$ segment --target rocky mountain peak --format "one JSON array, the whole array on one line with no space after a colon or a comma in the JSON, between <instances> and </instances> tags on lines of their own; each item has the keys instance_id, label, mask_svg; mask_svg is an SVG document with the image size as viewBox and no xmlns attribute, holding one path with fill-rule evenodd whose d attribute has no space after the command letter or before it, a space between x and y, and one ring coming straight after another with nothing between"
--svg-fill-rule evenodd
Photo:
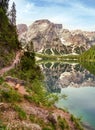
<instances>
[{"instance_id":1,"label":"rocky mountain peak","mask_svg":"<svg viewBox=\"0 0 95 130\"><path fill-rule=\"evenodd\" d=\"M28 30L22 32L24 33L19 33L19 39L22 43L22 45L28 44L31 40L33 42L34 46L34 50L37 52L49 54L71 54L71 53L75 54L80 54L85 51L89 49L94 43L95 45L95 32L90 32L78 30L72 31L67 30L69 29L63 29L62 24L58 24L51 22L50 21L46 19L41 19L43 20L38 20L34 22L34 23L29 26ZM23 25L22 27L24 27Z\"/></svg>"},{"instance_id":2,"label":"rocky mountain peak","mask_svg":"<svg viewBox=\"0 0 95 130\"><path fill-rule=\"evenodd\" d=\"M62 24L55 24L51 22L47 19L43 19L41 20L37 20L31 25L37 26L41 26L42 24L42 27L47 27L47 26L52 24L56 29L62 29ZM31 26L30 27L31 29Z\"/></svg>"},{"instance_id":3,"label":"rocky mountain peak","mask_svg":"<svg viewBox=\"0 0 95 130\"><path fill-rule=\"evenodd\" d=\"M28 30L28 28L26 24L18 24L17 26L18 34L20 35Z\"/></svg>"},{"instance_id":4,"label":"rocky mountain peak","mask_svg":"<svg viewBox=\"0 0 95 130\"><path fill-rule=\"evenodd\" d=\"M51 22L47 19L40 19L42 20L37 20L32 24L36 24L39 25L40 23L40 25L45 23L50 24Z\"/></svg>"},{"instance_id":5,"label":"rocky mountain peak","mask_svg":"<svg viewBox=\"0 0 95 130\"><path fill-rule=\"evenodd\" d=\"M27 31L31 32L29 31L38 32L43 32L47 29L50 28L48 27L54 25L48 20L42 19L44 20L39 20L35 21L32 25L29 26L29 30Z\"/></svg>"}]
</instances>

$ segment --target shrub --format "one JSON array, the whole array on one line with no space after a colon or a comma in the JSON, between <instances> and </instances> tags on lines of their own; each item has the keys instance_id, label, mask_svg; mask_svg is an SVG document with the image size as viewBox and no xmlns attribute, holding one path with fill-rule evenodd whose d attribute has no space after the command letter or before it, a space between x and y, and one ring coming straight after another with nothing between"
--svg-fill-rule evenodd
<instances>
[{"instance_id":1,"label":"shrub","mask_svg":"<svg viewBox=\"0 0 95 130\"><path fill-rule=\"evenodd\" d=\"M6 102L11 102L12 103L16 102L21 101L21 97L18 93L17 91L16 93L16 91L12 89L6 89L8 88L1 90L0 93L2 100Z\"/></svg>"},{"instance_id":2,"label":"shrub","mask_svg":"<svg viewBox=\"0 0 95 130\"><path fill-rule=\"evenodd\" d=\"M61 130L66 130L64 129L69 130L69 126L66 120L64 119L66 118L61 118L59 115L58 120L59 128L60 126Z\"/></svg>"},{"instance_id":3,"label":"shrub","mask_svg":"<svg viewBox=\"0 0 95 130\"><path fill-rule=\"evenodd\" d=\"M83 130L82 125L81 127L80 119L75 118L72 114L70 118L71 120L71 121L75 123L75 125L76 129L81 130Z\"/></svg>"}]
</instances>

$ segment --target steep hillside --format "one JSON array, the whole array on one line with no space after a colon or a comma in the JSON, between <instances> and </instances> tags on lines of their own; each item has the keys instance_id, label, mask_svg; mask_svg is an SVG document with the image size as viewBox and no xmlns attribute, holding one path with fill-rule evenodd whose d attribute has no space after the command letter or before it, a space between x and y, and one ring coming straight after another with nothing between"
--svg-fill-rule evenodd
<instances>
[{"instance_id":1,"label":"steep hillside","mask_svg":"<svg viewBox=\"0 0 95 130\"><path fill-rule=\"evenodd\" d=\"M22 43L22 47L23 45L25 48L26 43L27 45L29 41L33 41L34 45L34 50L37 52L47 54L68 54L72 53L75 54L80 54L85 51L89 49L94 43L95 45L95 32L86 32L78 30L72 31L68 31L70 30L63 29L61 24L55 24L51 22L48 20L36 20L30 27L29 25L28 31L25 32L20 35L19 34L19 39Z\"/></svg>"},{"instance_id":2,"label":"steep hillside","mask_svg":"<svg viewBox=\"0 0 95 130\"><path fill-rule=\"evenodd\" d=\"M29 52L24 52L24 54L21 59L21 62L17 65L15 69L10 70L4 77L0 77L0 128L5 130L10 129L8 130L13 130L17 129L26 130L30 129L31 130L79 130L83 130L80 123L79 124L79 120L75 118L67 112L58 109L53 106L54 104L58 99L57 95L53 95L48 93L44 87L42 82L43 76L41 73L40 67L36 66L35 61L35 59L33 53Z\"/></svg>"}]
</instances>

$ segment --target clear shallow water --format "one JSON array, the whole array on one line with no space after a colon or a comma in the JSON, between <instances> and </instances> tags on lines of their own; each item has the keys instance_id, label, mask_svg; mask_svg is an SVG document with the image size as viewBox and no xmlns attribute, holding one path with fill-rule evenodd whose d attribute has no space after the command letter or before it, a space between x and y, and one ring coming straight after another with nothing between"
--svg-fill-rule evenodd
<instances>
[{"instance_id":1,"label":"clear shallow water","mask_svg":"<svg viewBox=\"0 0 95 130\"><path fill-rule=\"evenodd\" d=\"M94 129L95 127L95 88L93 87L84 87L76 88L68 87L70 88L66 88L62 89L61 93L64 94L68 95L67 100L65 100L61 99L57 104L58 107L68 109L70 113L74 114L76 116L81 118L83 122L84 122L93 127Z\"/></svg>"},{"instance_id":2,"label":"clear shallow water","mask_svg":"<svg viewBox=\"0 0 95 130\"><path fill-rule=\"evenodd\" d=\"M66 94L68 96L67 99L68 100L61 99L57 104L56 103L57 107L64 108L68 109L69 112L73 114L77 117L81 117L82 121L89 125L90 126L95 129L95 77L93 72L95 71L95 68L93 68L95 65L91 64L93 63L87 64L87 70L86 68L85 70L86 66L85 64L85 68L78 64L60 63L52 63L48 62L50 63L41 63L40 65L45 76L45 83L48 91L54 93Z\"/></svg>"}]
</instances>

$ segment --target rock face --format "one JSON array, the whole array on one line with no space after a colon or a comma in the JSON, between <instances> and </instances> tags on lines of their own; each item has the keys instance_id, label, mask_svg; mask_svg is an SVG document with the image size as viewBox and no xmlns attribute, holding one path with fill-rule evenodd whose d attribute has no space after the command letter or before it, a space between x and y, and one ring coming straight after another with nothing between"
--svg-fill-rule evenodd
<instances>
[{"instance_id":1,"label":"rock face","mask_svg":"<svg viewBox=\"0 0 95 130\"><path fill-rule=\"evenodd\" d=\"M29 26L28 30L22 29L20 29L20 31L18 27L19 37L19 39L22 43L23 46L30 43L30 41L32 41L34 45L34 50L37 52L49 54L66 54L75 53L79 54L87 50L91 47L91 45L95 44L95 32L84 32L80 30L70 31L66 29L62 29L62 24L55 24L49 21L49 20L43 19L45 20L38 20L34 22L31 26ZM22 27L24 27L23 25ZM22 31L23 30L25 31Z\"/></svg>"},{"instance_id":2,"label":"rock face","mask_svg":"<svg viewBox=\"0 0 95 130\"><path fill-rule=\"evenodd\" d=\"M26 24L18 24L17 26L18 34L20 35L28 30L28 28Z\"/></svg>"},{"instance_id":3,"label":"rock face","mask_svg":"<svg viewBox=\"0 0 95 130\"><path fill-rule=\"evenodd\" d=\"M95 44L95 32L88 32L79 30L71 31L64 29L63 30L61 34L61 38L62 36L61 40L64 45L66 45L67 49L69 53L75 53L80 54L85 51L89 49L91 46Z\"/></svg>"},{"instance_id":4,"label":"rock face","mask_svg":"<svg viewBox=\"0 0 95 130\"><path fill-rule=\"evenodd\" d=\"M30 27L29 25L28 31L19 36L19 39L23 44L24 45L29 42L32 41L34 45L34 50L37 52L47 53L50 54L57 53L61 53L61 51L64 53L66 53L66 47L62 44L60 39L58 35L59 35L58 32L62 29L62 25L58 24L51 23L50 21L46 20L37 20L39 21L35 21Z\"/></svg>"}]
</instances>

